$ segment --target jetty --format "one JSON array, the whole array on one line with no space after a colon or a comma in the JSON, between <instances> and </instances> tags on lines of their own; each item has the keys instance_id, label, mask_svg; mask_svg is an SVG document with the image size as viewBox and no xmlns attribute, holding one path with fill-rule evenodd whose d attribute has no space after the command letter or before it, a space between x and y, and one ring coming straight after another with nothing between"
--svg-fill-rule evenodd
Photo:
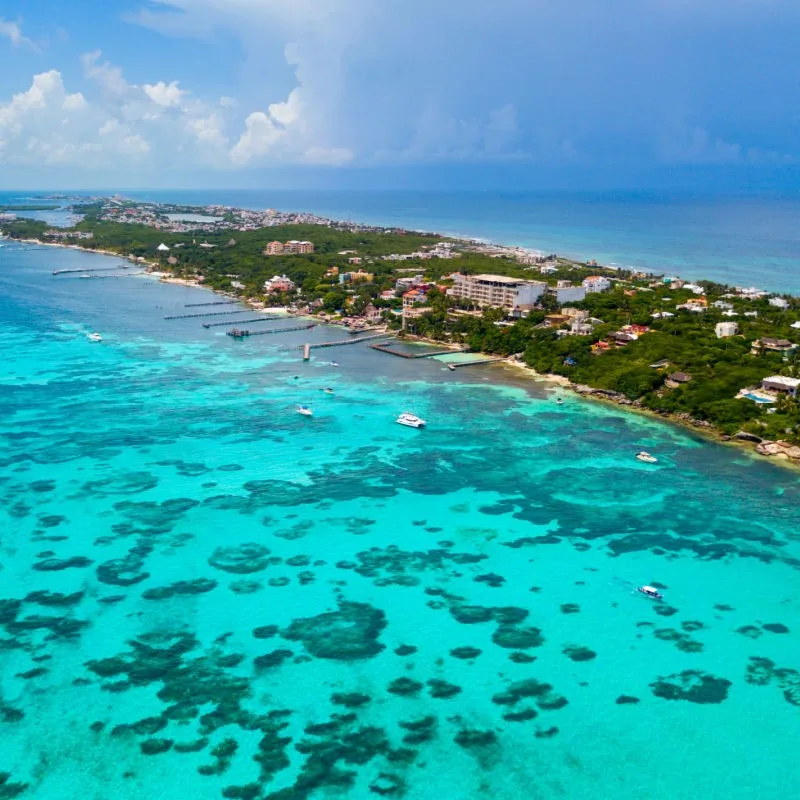
<instances>
[{"instance_id":1,"label":"jetty","mask_svg":"<svg viewBox=\"0 0 800 800\"><path fill-rule=\"evenodd\" d=\"M223 316L227 316L239 314L248 313L247 308L234 311L211 312L190 314L165 316L164 319L169 320L186 319L208 317Z\"/></svg>"},{"instance_id":2,"label":"jetty","mask_svg":"<svg viewBox=\"0 0 800 800\"><path fill-rule=\"evenodd\" d=\"M237 324L255 324L277 320L282 317L276 316L262 316L249 319L237 321ZM203 327L207 329L209 328L230 325L230 321L226 319L226 321L203 323Z\"/></svg>"},{"instance_id":3,"label":"jetty","mask_svg":"<svg viewBox=\"0 0 800 800\"><path fill-rule=\"evenodd\" d=\"M445 362L448 366L455 369L464 367L475 366L492 363L495 363L508 360L503 357L488 357L490 358L461 362Z\"/></svg>"},{"instance_id":4,"label":"jetty","mask_svg":"<svg viewBox=\"0 0 800 800\"><path fill-rule=\"evenodd\" d=\"M223 300L221 301L217 301L198 303L184 304L185 309L186 308L203 307L236 304L242 302L238 300Z\"/></svg>"},{"instance_id":5,"label":"jetty","mask_svg":"<svg viewBox=\"0 0 800 800\"><path fill-rule=\"evenodd\" d=\"M253 336L276 334L302 330L308 330L315 327L317 323L310 323L304 325L287 327L276 329L257 331L251 331L247 329L240 329L234 328L227 331L227 335L237 339Z\"/></svg>"},{"instance_id":6,"label":"jetty","mask_svg":"<svg viewBox=\"0 0 800 800\"><path fill-rule=\"evenodd\" d=\"M392 333L382 333L355 338L338 340L326 342L312 343L304 345L299 345L298 348L308 348L312 349L351 345L370 340L381 338L387 338L393 336Z\"/></svg>"},{"instance_id":7,"label":"jetty","mask_svg":"<svg viewBox=\"0 0 800 800\"><path fill-rule=\"evenodd\" d=\"M394 349L388 344L383 343L370 345L371 348L376 350L407 359L413 359L430 358L439 355L450 355L463 351L456 351L452 349L421 353L409 353Z\"/></svg>"},{"instance_id":8,"label":"jetty","mask_svg":"<svg viewBox=\"0 0 800 800\"><path fill-rule=\"evenodd\" d=\"M114 271L120 269L129 269L131 265L123 264L119 264L112 267L88 268L72 268L55 270L51 273L55 276L56 275L78 273L82 274L84 273L103 272Z\"/></svg>"}]
</instances>

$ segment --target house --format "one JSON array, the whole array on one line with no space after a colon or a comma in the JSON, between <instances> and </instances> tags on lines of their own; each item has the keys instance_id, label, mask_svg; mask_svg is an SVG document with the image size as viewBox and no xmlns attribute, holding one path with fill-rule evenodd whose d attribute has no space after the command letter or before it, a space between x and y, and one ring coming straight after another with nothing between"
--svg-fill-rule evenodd
<instances>
[{"instance_id":1,"label":"house","mask_svg":"<svg viewBox=\"0 0 800 800\"><path fill-rule=\"evenodd\" d=\"M596 354L604 352L611 349L611 344L606 341L600 340L594 343L591 347L592 353Z\"/></svg>"},{"instance_id":2,"label":"house","mask_svg":"<svg viewBox=\"0 0 800 800\"><path fill-rule=\"evenodd\" d=\"M381 321L382 317L382 311L370 303L365 308L363 314L367 321L373 323Z\"/></svg>"},{"instance_id":3,"label":"house","mask_svg":"<svg viewBox=\"0 0 800 800\"><path fill-rule=\"evenodd\" d=\"M424 282L424 275L420 273L413 276L404 277L398 278L395 284L396 291L401 292L414 288L420 285Z\"/></svg>"},{"instance_id":4,"label":"house","mask_svg":"<svg viewBox=\"0 0 800 800\"><path fill-rule=\"evenodd\" d=\"M582 285L587 293L593 293L605 291L611 288L611 281L606 276L589 276L583 280Z\"/></svg>"},{"instance_id":5,"label":"house","mask_svg":"<svg viewBox=\"0 0 800 800\"><path fill-rule=\"evenodd\" d=\"M338 277L339 273L339 266L333 266L326 270L325 277L329 277L333 278Z\"/></svg>"},{"instance_id":6,"label":"house","mask_svg":"<svg viewBox=\"0 0 800 800\"><path fill-rule=\"evenodd\" d=\"M789 308L789 302L784 298L779 296L775 296L770 298L768 302L772 306L780 309L785 310Z\"/></svg>"},{"instance_id":7,"label":"house","mask_svg":"<svg viewBox=\"0 0 800 800\"><path fill-rule=\"evenodd\" d=\"M793 397L797 397L800 386L800 379L781 376L772 376L763 379L761 385L762 389L773 392L785 393Z\"/></svg>"},{"instance_id":8,"label":"house","mask_svg":"<svg viewBox=\"0 0 800 800\"><path fill-rule=\"evenodd\" d=\"M360 257L351 257L349 258L348 259L348 263L351 264L355 265L359 265L361 264L363 259Z\"/></svg>"},{"instance_id":9,"label":"house","mask_svg":"<svg viewBox=\"0 0 800 800\"><path fill-rule=\"evenodd\" d=\"M738 316L737 312L733 310L726 310L722 312L722 315L728 317L734 317Z\"/></svg>"},{"instance_id":10,"label":"house","mask_svg":"<svg viewBox=\"0 0 800 800\"><path fill-rule=\"evenodd\" d=\"M559 304L574 302L580 302L585 299L587 291L583 286L577 287L572 286L569 282L563 281L559 281L560 284L568 284L558 286L554 288L550 288L549 291L556 299Z\"/></svg>"},{"instance_id":11,"label":"house","mask_svg":"<svg viewBox=\"0 0 800 800\"><path fill-rule=\"evenodd\" d=\"M680 372L674 372L667 377L664 384L669 388L677 388L688 383L692 380L692 376L686 373Z\"/></svg>"},{"instance_id":12,"label":"house","mask_svg":"<svg viewBox=\"0 0 800 800\"><path fill-rule=\"evenodd\" d=\"M633 333L629 333L622 331L613 332L610 337L617 346L623 346L638 339L637 335Z\"/></svg>"},{"instance_id":13,"label":"house","mask_svg":"<svg viewBox=\"0 0 800 800\"><path fill-rule=\"evenodd\" d=\"M664 311L665 312L655 312L651 315L653 319L670 318L675 316L673 313Z\"/></svg>"},{"instance_id":14,"label":"house","mask_svg":"<svg viewBox=\"0 0 800 800\"><path fill-rule=\"evenodd\" d=\"M738 325L734 322L721 322L716 324L715 328L716 338L725 338L735 336L738 332Z\"/></svg>"},{"instance_id":15,"label":"house","mask_svg":"<svg viewBox=\"0 0 800 800\"><path fill-rule=\"evenodd\" d=\"M800 321L795 321L797 322L792 323L790 327L794 329L800 329Z\"/></svg>"},{"instance_id":16,"label":"house","mask_svg":"<svg viewBox=\"0 0 800 800\"><path fill-rule=\"evenodd\" d=\"M156 250L161 253L168 252L170 249L166 244L162 242L157 246Z\"/></svg>"},{"instance_id":17,"label":"house","mask_svg":"<svg viewBox=\"0 0 800 800\"><path fill-rule=\"evenodd\" d=\"M286 292L294 290L295 286L294 282L285 275L280 276L276 275L272 278L265 281L263 286L265 293Z\"/></svg>"},{"instance_id":18,"label":"house","mask_svg":"<svg viewBox=\"0 0 800 800\"><path fill-rule=\"evenodd\" d=\"M725 310L729 310L733 309L733 305L723 300L716 300L712 305L716 308Z\"/></svg>"},{"instance_id":19,"label":"house","mask_svg":"<svg viewBox=\"0 0 800 800\"><path fill-rule=\"evenodd\" d=\"M339 284L347 283L366 282L371 283L374 277L373 273L366 272L362 270L358 270L354 271L339 273Z\"/></svg>"},{"instance_id":20,"label":"house","mask_svg":"<svg viewBox=\"0 0 800 800\"><path fill-rule=\"evenodd\" d=\"M551 314L545 316L544 327L558 328L562 325L569 324L572 320L571 316L564 314Z\"/></svg>"},{"instance_id":21,"label":"house","mask_svg":"<svg viewBox=\"0 0 800 800\"><path fill-rule=\"evenodd\" d=\"M744 316L749 317L755 318L759 315L757 311L746 311L745 313L744 311ZM800 325L796 326L800 328Z\"/></svg>"},{"instance_id":22,"label":"house","mask_svg":"<svg viewBox=\"0 0 800 800\"><path fill-rule=\"evenodd\" d=\"M696 295L700 295L704 294L704 290L702 286L692 283L685 283L682 288L691 291Z\"/></svg>"},{"instance_id":23,"label":"house","mask_svg":"<svg viewBox=\"0 0 800 800\"><path fill-rule=\"evenodd\" d=\"M785 339L779 339L768 337L763 337L759 340L755 340L752 345L751 353L757 355L764 351L785 353L789 353L796 349L798 346Z\"/></svg>"},{"instance_id":24,"label":"house","mask_svg":"<svg viewBox=\"0 0 800 800\"><path fill-rule=\"evenodd\" d=\"M587 319L588 315L588 311L571 307L566 307L560 310L561 314L569 317L576 321L581 322Z\"/></svg>"}]
</instances>

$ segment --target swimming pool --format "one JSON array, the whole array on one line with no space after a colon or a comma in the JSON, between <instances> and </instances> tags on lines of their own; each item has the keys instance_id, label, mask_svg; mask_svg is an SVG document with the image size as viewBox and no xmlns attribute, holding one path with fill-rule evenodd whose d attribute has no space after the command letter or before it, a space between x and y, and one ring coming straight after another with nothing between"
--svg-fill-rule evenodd
<instances>
[{"instance_id":1,"label":"swimming pool","mask_svg":"<svg viewBox=\"0 0 800 800\"><path fill-rule=\"evenodd\" d=\"M752 393L745 393L742 397L753 401L760 404L772 404L776 400L762 396Z\"/></svg>"}]
</instances>

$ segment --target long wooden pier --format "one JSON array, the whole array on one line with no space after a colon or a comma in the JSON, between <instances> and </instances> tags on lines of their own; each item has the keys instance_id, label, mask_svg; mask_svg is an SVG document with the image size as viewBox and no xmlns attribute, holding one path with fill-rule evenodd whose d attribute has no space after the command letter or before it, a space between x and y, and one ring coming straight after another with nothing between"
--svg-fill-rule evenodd
<instances>
[{"instance_id":1,"label":"long wooden pier","mask_svg":"<svg viewBox=\"0 0 800 800\"><path fill-rule=\"evenodd\" d=\"M317 323L310 323L305 325L286 327L278 329L256 331L252 331L245 329L240 329L234 328L227 331L227 335L237 339L253 336L276 334L301 330L307 330L315 327Z\"/></svg>"},{"instance_id":2,"label":"long wooden pier","mask_svg":"<svg viewBox=\"0 0 800 800\"><path fill-rule=\"evenodd\" d=\"M471 361L457 362L446 362L448 367L457 368L482 365L485 364L501 362L507 359L504 357L491 357L489 358Z\"/></svg>"},{"instance_id":3,"label":"long wooden pier","mask_svg":"<svg viewBox=\"0 0 800 800\"><path fill-rule=\"evenodd\" d=\"M462 351L455 351L451 349L422 353L408 353L394 349L388 344L374 344L369 346L376 350L407 359L411 359L430 358L439 355L451 355Z\"/></svg>"},{"instance_id":4,"label":"long wooden pier","mask_svg":"<svg viewBox=\"0 0 800 800\"><path fill-rule=\"evenodd\" d=\"M165 316L164 320L188 319L195 318L210 317L248 313L248 309L242 309L234 311L210 312L190 314Z\"/></svg>"},{"instance_id":5,"label":"long wooden pier","mask_svg":"<svg viewBox=\"0 0 800 800\"><path fill-rule=\"evenodd\" d=\"M312 349L342 346L355 344L369 340L373 340L379 338L387 338L394 335L390 333L381 333L362 337L332 341L328 342L310 343L306 345L299 345L298 348L308 347Z\"/></svg>"},{"instance_id":6,"label":"long wooden pier","mask_svg":"<svg viewBox=\"0 0 800 800\"><path fill-rule=\"evenodd\" d=\"M225 300L221 301L214 301L210 302L198 303L184 304L185 309L186 308L227 305L240 303L242 301L236 300Z\"/></svg>"},{"instance_id":7,"label":"long wooden pier","mask_svg":"<svg viewBox=\"0 0 800 800\"><path fill-rule=\"evenodd\" d=\"M262 316L260 317L236 321L237 324L254 324L272 321L282 318L278 316ZM209 328L229 325L232 323L228 320L224 321L207 323L203 323L203 327L207 329Z\"/></svg>"},{"instance_id":8,"label":"long wooden pier","mask_svg":"<svg viewBox=\"0 0 800 800\"><path fill-rule=\"evenodd\" d=\"M101 272L114 271L120 269L128 269L135 265L119 264L112 267L88 268L73 268L56 270L51 273L55 275L77 273L84 273Z\"/></svg>"}]
</instances>

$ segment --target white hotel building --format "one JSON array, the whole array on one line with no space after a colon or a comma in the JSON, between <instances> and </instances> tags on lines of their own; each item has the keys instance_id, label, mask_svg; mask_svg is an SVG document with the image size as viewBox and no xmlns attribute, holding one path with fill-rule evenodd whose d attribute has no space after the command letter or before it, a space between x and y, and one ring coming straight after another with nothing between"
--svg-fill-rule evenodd
<instances>
[{"instance_id":1,"label":"white hotel building","mask_svg":"<svg viewBox=\"0 0 800 800\"><path fill-rule=\"evenodd\" d=\"M502 307L511 310L533 307L548 287L544 282L528 281L499 275L485 274L470 276L453 274L454 284L448 291L448 295L471 301L480 306Z\"/></svg>"}]
</instances>

